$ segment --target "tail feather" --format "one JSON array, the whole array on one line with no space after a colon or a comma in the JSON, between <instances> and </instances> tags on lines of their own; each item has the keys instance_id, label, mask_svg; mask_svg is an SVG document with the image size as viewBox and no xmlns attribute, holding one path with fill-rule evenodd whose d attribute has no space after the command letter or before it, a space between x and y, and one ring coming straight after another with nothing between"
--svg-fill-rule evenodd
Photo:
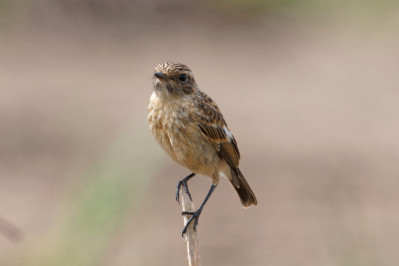
<instances>
[{"instance_id":1,"label":"tail feather","mask_svg":"<svg viewBox=\"0 0 399 266\"><path fill-rule=\"evenodd\" d=\"M234 168L236 169L230 168L231 172L232 178L230 181L232 185L236 191L240 199L242 204L244 207L248 207L251 205L257 206L257 200L254 193L243 175L239 168ZM238 185L237 183L238 180Z\"/></svg>"}]
</instances>

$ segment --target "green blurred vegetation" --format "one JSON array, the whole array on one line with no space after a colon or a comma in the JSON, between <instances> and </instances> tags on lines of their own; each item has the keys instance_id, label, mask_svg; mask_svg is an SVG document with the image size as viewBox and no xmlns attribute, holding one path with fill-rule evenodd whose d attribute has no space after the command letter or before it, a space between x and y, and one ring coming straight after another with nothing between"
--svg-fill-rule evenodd
<instances>
[{"instance_id":1,"label":"green blurred vegetation","mask_svg":"<svg viewBox=\"0 0 399 266\"><path fill-rule=\"evenodd\" d=\"M218 0L214 2L223 3L226 7L231 6L245 10L249 10L255 12L263 11L284 10L302 10L302 11L307 9L319 12L327 12L333 10L338 10L344 8L362 8L377 11L382 10L386 10L394 6L398 6L398 2L393 0L321 0L258 0L230 0L232 1L224 0Z\"/></svg>"},{"instance_id":2,"label":"green blurred vegetation","mask_svg":"<svg viewBox=\"0 0 399 266\"><path fill-rule=\"evenodd\" d=\"M16 1L4 0L0 0L0 26L8 24L11 18L15 18L17 10L21 9L19 8L17 8Z\"/></svg>"},{"instance_id":3,"label":"green blurred vegetation","mask_svg":"<svg viewBox=\"0 0 399 266\"><path fill-rule=\"evenodd\" d=\"M320 1L314 0L237 0L196 1L198 2L188 1L166 0L167 1L154 0L149 2L120 0L115 1L109 0L83 0L79 1L63 0L43 0L36 3L26 0L0 0L0 22L9 21L24 15L26 10L33 16L47 12L63 12L70 15L79 12L90 14L90 17L95 17L105 19L126 19L135 20L142 12L147 13L164 11L172 13L179 9L188 10L192 8L200 9L205 7L204 10L213 9L223 12L233 11L253 16L275 15L279 16L298 17L303 19L316 18L322 18L326 19L330 15L336 17L343 16L353 19L365 17L370 19L379 18L387 13L389 13L399 7L399 2L394 0L324 0Z\"/></svg>"},{"instance_id":4,"label":"green blurred vegetation","mask_svg":"<svg viewBox=\"0 0 399 266\"><path fill-rule=\"evenodd\" d=\"M61 212L57 217L53 227L48 231L47 237L28 247L24 255L26 263L21 263L21 254L10 254L0 265L60 266L79 265L85 266L100 265L104 260L113 243L112 239L118 235L118 230L139 210L140 202L154 173L158 169L160 153L153 150L154 144L143 126L140 130L133 127L138 124L132 122L132 126L112 143L109 150L101 160L89 169L87 175L80 177L79 187L71 187Z\"/></svg>"},{"instance_id":5,"label":"green blurred vegetation","mask_svg":"<svg viewBox=\"0 0 399 266\"><path fill-rule=\"evenodd\" d=\"M378 20L395 11L399 6L399 2L392 0L333 0L252 0L216 0L208 3L216 4L222 9L233 9L251 15L262 16L267 15L289 17L297 18L303 20L311 19L326 20L337 20L341 19L352 20L368 20L373 21Z\"/></svg>"}]
</instances>

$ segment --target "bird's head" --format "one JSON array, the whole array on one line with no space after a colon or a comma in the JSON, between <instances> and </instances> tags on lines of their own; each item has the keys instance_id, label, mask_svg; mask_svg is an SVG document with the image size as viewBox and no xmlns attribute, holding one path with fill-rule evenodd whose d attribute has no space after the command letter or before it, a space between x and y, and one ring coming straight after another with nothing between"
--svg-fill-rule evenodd
<instances>
[{"instance_id":1,"label":"bird's head","mask_svg":"<svg viewBox=\"0 0 399 266\"><path fill-rule=\"evenodd\" d=\"M154 89L156 93L159 97L168 97L172 98L181 97L194 93L197 89L197 85L194 79L192 72L186 65L175 63L164 62L156 66L154 76Z\"/></svg>"}]
</instances>

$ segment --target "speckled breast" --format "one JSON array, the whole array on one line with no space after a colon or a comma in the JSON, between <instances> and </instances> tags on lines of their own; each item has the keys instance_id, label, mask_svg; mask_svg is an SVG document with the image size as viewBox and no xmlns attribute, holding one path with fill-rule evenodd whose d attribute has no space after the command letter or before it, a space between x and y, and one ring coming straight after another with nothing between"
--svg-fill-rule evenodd
<instances>
[{"instance_id":1,"label":"speckled breast","mask_svg":"<svg viewBox=\"0 0 399 266\"><path fill-rule=\"evenodd\" d=\"M202 134L197 125L190 118L184 106L180 106L160 105L155 98L150 102L149 109L148 121L153 135L162 147L172 159L196 173L211 175L219 160L219 158L214 148Z\"/></svg>"}]
</instances>

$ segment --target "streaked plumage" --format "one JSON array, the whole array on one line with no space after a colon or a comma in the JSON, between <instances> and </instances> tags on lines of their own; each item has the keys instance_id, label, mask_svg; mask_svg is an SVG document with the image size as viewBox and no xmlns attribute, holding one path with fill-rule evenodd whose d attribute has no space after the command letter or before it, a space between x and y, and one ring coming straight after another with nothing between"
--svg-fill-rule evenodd
<instances>
[{"instance_id":1,"label":"streaked plumage","mask_svg":"<svg viewBox=\"0 0 399 266\"><path fill-rule=\"evenodd\" d=\"M236 141L229 129L216 103L207 95L198 88L191 70L183 64L163 63L155 67L154 91L150 99L148 120L152 133L161 146L171 158L194 173L211 177L215 186L217 185L221 175L228 178L240 197L243 206L257 205L256 197L239 169L240 155Z\"/></svg>"}]
</instances>

